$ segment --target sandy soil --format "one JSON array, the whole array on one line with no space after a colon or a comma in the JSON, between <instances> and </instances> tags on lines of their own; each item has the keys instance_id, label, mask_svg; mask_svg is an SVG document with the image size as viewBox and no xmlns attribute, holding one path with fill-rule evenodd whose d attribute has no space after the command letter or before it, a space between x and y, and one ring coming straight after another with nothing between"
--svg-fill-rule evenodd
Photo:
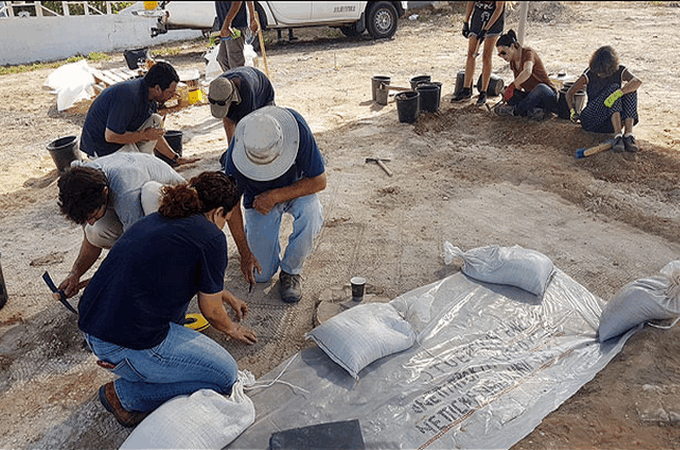
<instances>
[{"instance_id":1,"label":"sandy soil","mask_svg":"<svg viewBox=\"0 0 680 450\"><path fill-rule=\"evenodd\" d=\"M298 31L299 42L272 43L267 49L267 65L276 90L276 104L296 108L309 121L327 161L328 187L322 194L326 224L303 274L305 298L299 305L282 305L273 286L260 286L249 299L252 313L246 324L256 329L261 341L252 348L234 344L210 329L205 332L233 352L241 367L261 376L306 345L302 336L315 325L318 307L347 299L349 278L358 274L368 279L368 298L386 300L447 275L458 269L444 265L441 255L445 239L464 249L487 245L518 245L544 252L564 272L607 301L627 282L655 273L680 253L679 120L675 110L680 101L677 26L680 10L674 2L542 2L533 5L525 43L537 49L549 71L579 75L595 48L608 43L616 47L624 63L644 81L639 93L641 121L635 132L642 149L638 154L605 153L578 160L574 150L592 145L608 137L584 132L576 125L555 117L539 123L520 118L495 118L484 108L449 103L457 72L463 67L467 43L460 35L461 15L443 2L439 9L417 9L418 20L403 18L394 39L377 43L367 38L346 38L327 28ZM0 91L5 99L0 106L0 247L2 268L11 299L0 312L0 448L117 448L129 434L99 405L95 390L112 376L98 367L84 345L73 316L51 298L40 276L47 269L57 281L68 272L80 245L81 231L58 215L56 204L56 170L45 145L60 136L80 133L83 114L56 111L56 98L42 87L50 69L0 77ZM680 331L647 327L635 335L611 363L513 448L595 449L624 448L656 449L680 447ZM184 131L184 155L201 157L200 162L180 170L187 178L203 170L216 170L226 142L221 123L211 117L207 106L193 106L168 115L165 128ZM371 101L371 76L390 75L394 86L407 86L411 77L426 74L443 83L443 98L438 113L421 115L415 125L399 123L393 96L385 107ZM163 57L180 69L204 69L205 42L188 42ZM226 284L245 299L247 291L238 269L236 249L232 244ZM369 157L389 158L393 178L365 159ZM123 54L114 54L108 61L90 64L99 68L123 67ZM494 72L509 81L508 65L494 56ZM517 29L517 12L509 15L508 26Z\"/></svg>"}]
</instances>

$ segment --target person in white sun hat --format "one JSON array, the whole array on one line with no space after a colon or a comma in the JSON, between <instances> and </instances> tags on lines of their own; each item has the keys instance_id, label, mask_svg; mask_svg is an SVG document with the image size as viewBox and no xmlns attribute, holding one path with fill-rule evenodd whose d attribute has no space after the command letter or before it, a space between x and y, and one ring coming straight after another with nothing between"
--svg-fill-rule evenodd
<instances>
[{"instance_id":1,"label":"person in white sun hat","mask_svg":"<svg viewBox=\"0 0 680 450\"><path fill-rule=\"evenodd\" d=\"M288 303L298 302L302 297L301 274L305 260L312 251L314 240L323 225L322 206L316 194L326 188L326 176L323 158L312 133L304 118L293 109L274 106L266 106L249 114L237 123L234 138L220 160L225 173L234 177L243 199L245 221L240 209L236 207L228 223L241 257L241 269L248 283L269 281L279 269L281 299ZM284 212L293 215L293 229L282 257L279 236L281 219Z\"/></svg>"}]
</instances>

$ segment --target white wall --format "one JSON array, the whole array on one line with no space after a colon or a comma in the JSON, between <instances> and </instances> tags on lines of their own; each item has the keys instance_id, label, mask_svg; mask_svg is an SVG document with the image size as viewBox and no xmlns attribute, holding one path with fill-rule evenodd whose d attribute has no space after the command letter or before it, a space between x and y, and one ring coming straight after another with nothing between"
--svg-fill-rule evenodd
<instances>
[{"instance_id":1,"label":"white wall","mask_svg":"<svg viewBox=\"0 0 680 450\"><path fill-rule=\"evenodd\" d=\"M120 14L113 15L52 17L0 18L0 65L12 65L36 62L46 62L64 59L80 54L85 55L91 52L107 52L146 47L163 43L200 37L201 31L185 30L170 31L166 34L151 38L151 29L156 23L156 19Z\"/></svg>"}]
</instances>

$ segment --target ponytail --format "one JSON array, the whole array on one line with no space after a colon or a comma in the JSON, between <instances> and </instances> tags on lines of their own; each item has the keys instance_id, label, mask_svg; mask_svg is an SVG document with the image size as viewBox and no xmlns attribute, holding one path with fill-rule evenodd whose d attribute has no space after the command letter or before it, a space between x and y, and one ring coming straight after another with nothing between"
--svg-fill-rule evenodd
<instances>
[{"instance_id":1,"label":"ponytail","mask_svg":"<svg viewBox=\"0 0 680 450\"><path fill-rule=\"evenodd\" d=\"M163 196L158 212L163 216L170 219L183 218L210 211L219 207L223 207L225 213L230 211L238 204L240 197L235 181L222 172L204 172L193 178L188 183L175 186L167 186L163 188Z\"/></svg>"},{"instance_id":2,"label":"ponytail","mask_svg":"<svg viewBox=\"0 0 680 450\"><path fill-rule=\"evenodd\" d=\"M496 47L501 46L510 47L514 46L515 48L519 48L520 46L515 33L511 28L508 32L500 36L496 43Z\"/></svg>"}]
</instances>

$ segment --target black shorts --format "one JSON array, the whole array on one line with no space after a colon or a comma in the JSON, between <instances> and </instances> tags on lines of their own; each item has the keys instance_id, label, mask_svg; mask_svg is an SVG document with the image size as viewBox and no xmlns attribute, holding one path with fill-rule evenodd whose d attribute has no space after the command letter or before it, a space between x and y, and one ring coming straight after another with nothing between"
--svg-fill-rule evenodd
<instances>
[{"instance_id":1,"label":"black shorts","mask_svg":"<svg viewBox=\"0 0 680 450\"><path fill-rule=\"evenodd\" d=\"M474 35L477 36L481 30L483 25L486 26L494 12L496 8L496 3L494 2L491 4L484 2L475 2L474 10L471 18L470 29L470 35ZM498 19L490 29L486 31L486 36L499 36L503 33L504 25L504 10Z\"/></svg>"}]
</instances>

